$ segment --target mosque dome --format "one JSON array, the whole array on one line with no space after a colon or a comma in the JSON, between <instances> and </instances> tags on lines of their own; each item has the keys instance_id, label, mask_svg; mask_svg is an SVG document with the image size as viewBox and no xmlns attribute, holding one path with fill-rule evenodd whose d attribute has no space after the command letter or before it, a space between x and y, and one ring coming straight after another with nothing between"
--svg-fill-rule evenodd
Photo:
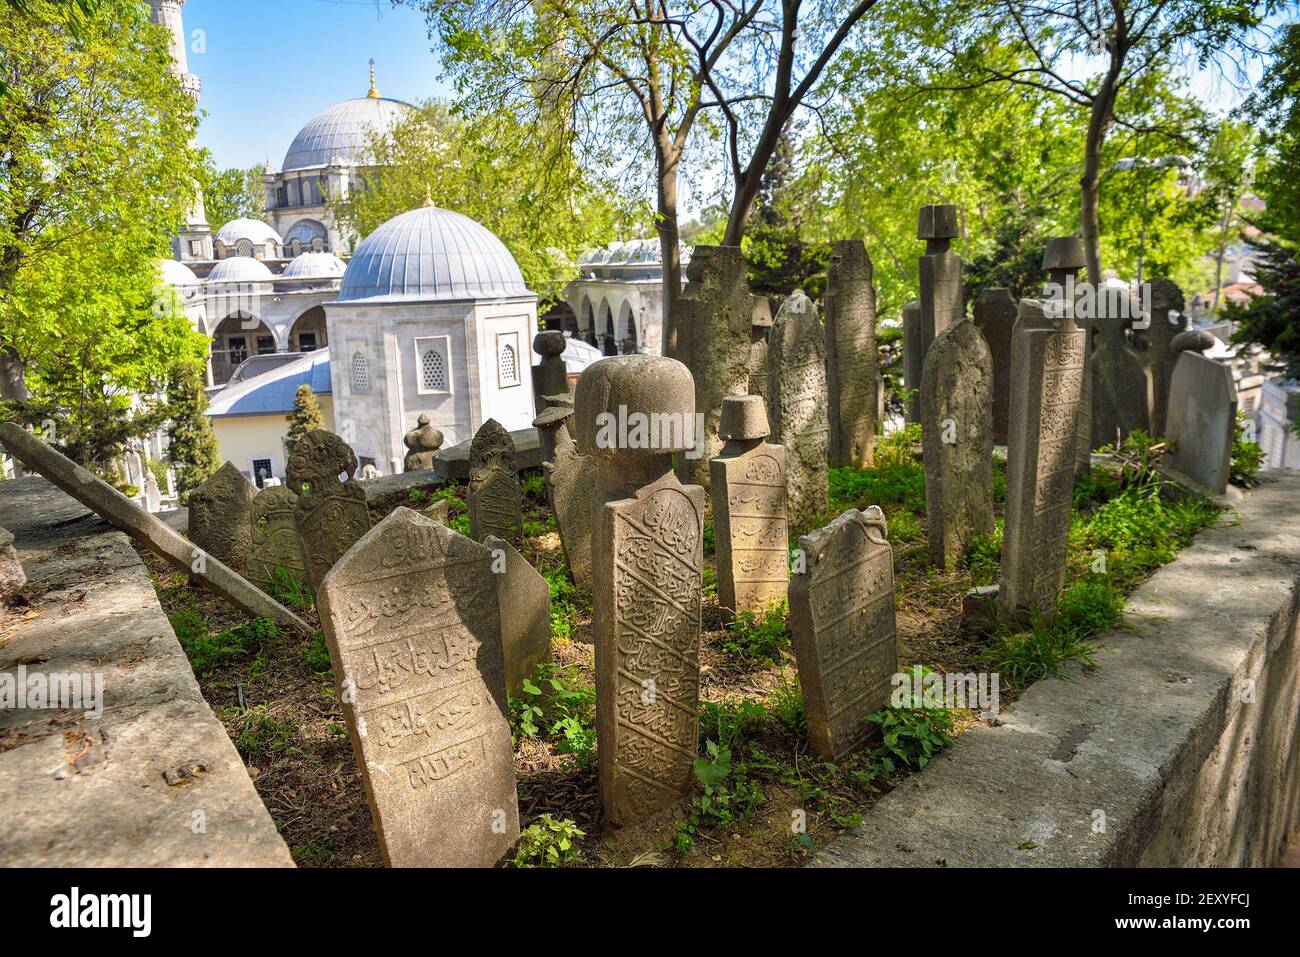
<instances>
[{"instance_id":1,"label":"mosque dome","mask_svg":"<svg viewBox=\"0 0 1300 957\"><path fill-rule=\"evenodd\" d=\"M286 279L325 278L335 278L344 275L346 266L337 256L327 252L307 252L292 259L280 277Z\"/></svg>"},{"instance_id":2,"label":"mosque dome","mask_svg":"<svg viewBox=\"0 0 1300 957\"><path fill-rule=\"evenodd\" d=\"M227 223L219 229L214 238L214 243L221 243L228 248L234 248L242 239L256 246L264 245L269 242L279 246L282 241L280 235L268 224L260 220L249 218L238 218Z\"/></svg>"},{"instance_id":3,"label":"mosque dome","mask_svg":"<svg viewBox=\"0 0 1300 957\"><path fill-rule=\"evenodd\" d=\"M347 100L330 107L315 116L300 130L287 151L282 166L282 172L324 166L337 161L350 166L365 165L372 161L369 151L370 136L387 132L415 108L406 102L374 95Z\"/></svg>"},{"instance_id":4,"label":"mosque dome","mask_svg":"<svg viewBox=\"0 0 1300 957\"><path fill-rule=\"evenodd\" d=\"M273 280L274 276L265 264L258 260L243 256L235 256L216 262L207 278L208 284L227 282L256 282Z\"/></svg>"},{"instance_id":5,"label":"mosque dome","mask_svg":"<svg viewBox=\"0 0 1300 957\"><path fill-rule=\"evenodd\" d=\"M172 259L162 259L160 265L159 272L161 280L166 284L176 287L196 286L200 282L194 272L182 262Z\"/></svg>"},{"instance_id":6,"label":"mosque dome","mask_svg":"<svg viewBox=\"0 0 1300 957\"><path fill-rule=\"evenodd\" d=\"M356 248L343 277L338 301L376 300L385 301L454 301L533 297L516 262L502 241L478 222L458 213L429 204L399 215L377 228Z\"/></svg>"}]
</instances>

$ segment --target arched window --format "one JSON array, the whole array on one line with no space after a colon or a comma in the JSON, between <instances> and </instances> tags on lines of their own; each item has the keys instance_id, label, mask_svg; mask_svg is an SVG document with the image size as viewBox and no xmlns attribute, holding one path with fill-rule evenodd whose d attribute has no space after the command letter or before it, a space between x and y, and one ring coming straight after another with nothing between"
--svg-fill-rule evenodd
<instances>
[{"instance_id":1,"label":"arched window","mask_svg":"<svg viewBox=\"0 0 1300 957\"><path fill-rule=\"evenodd\" d=\"M352 359L352 392L357 393L368 393L369 387L368 362L362 353L356 352Z\"/></svg>"},{"instance_id":2,"label":"arched window","mask_svg":"<svg viewBox=\"0 0 1300 957\"><path fill-rule=\"evenodd\" d=\"M236 255L243 257L253 257L253 245L251 241L247 239L241 239L236 242Z\"/></svg>"},{"instance_id":3,"label":"arched window","mask_svg":"<svg viewBox=\"0 0 1300 957\"><path fill-rule=\"evenodd\" d=\"M447 387L446 378L446 369L443 357L436 349L430 349L423 354L421 362L422 387L425 391L446 391Z\"/></svg>"},{"instance_id":4,"label":"arched window","mask_svg":"<svg viewBox=\"0 0 1300 957\"><path fill-rule=\"evenodd\" d=\"M499 371L501 386L518 384L518 371L514 346L508 343L501 346L499 354Z\"/></svg>"}]
</instances>

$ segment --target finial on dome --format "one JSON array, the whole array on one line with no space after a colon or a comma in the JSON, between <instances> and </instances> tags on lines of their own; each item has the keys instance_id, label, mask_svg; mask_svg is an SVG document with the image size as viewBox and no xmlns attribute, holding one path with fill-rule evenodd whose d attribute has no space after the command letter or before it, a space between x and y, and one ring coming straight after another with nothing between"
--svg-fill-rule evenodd
<instances>
[{"instance_id":1,"label":"finial on dome","mask_svg":"<svg viewBox=\"0 0 1300 957\"><path fill-rule=\"evenodd\" d=\"M381 98L376 86L375 67L375 62L372 57L369 61L370 85L367 98Z\"/></svg>"},{"instance_id":2,"label":"finial on dome","mask_svg":"<svg viewBox=\"0 0 1300 957\"><path fill-rule=\"evenodd\" d=\"M424 199L422 204L425 208L434 206L429 185L426 183L424 187Z\"/></svg>"}]
</instances>

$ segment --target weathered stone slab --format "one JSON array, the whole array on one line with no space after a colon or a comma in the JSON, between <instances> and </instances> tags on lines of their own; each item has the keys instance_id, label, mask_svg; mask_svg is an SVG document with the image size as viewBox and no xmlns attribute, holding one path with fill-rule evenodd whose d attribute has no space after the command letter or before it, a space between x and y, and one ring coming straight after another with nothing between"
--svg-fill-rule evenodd
<instances>
[{"instance_id":1,"label":"weathered stone slab","mask_svg":"<svg viewBox=\"0 0 1300 957\"><path fill-rule=\"evenodd\" d=\"M1076 439L1075 474L1081 476L1089 471L1093 446L1093 377L1092 366L1094 347L1098 332L1094 327L1091 317L1075 315L1075 303L1085 291L1078 283L1079 272L1087 264L1080 237L1072 235L1049 239L1046 245L1042 265L1049 277L1043 300L1066 303L1064 314L1074 317L1076 322L1089 335L1085 345L1083 382L1078 411L1078 433Z\"/></svg>"},{"instance_id":2,"label":"weathered stone slab","mask_svg":"<svg viewBox=\"0 0 1300 957\"><path fill-rule=\"evenodd\" d=\"M1012 387L1007 470L1007 489L999 593L999 614L1008 619L1023 619L1037 615L1050 619L1064 578L1076 469L1078 412L1085 375L1086 332L1078 327L1068 309L1049 304L1059 317L1046 316L1043 302L1022 299L1013 347Z\"/></svg>"},{"instance_id":3,"label":"weathered stone slab","mask_svg":"<svg viewBox=\"0 0 1300 957\"><path fill-rule=\"evenodd\" d=\"M262 489L254 496L251 507L252 525L251 549L247 563L248 579L263 588L269 586L276 568L283 568L297 578L306 578L306 572L301 549L293 518L296 496L288 486L278 485Z\"/></svg>"},{"instance_id":4,"label":"weathered stone slab","mask_svg":"<svg viewBox=\"0 0 1300 957\"><path fill-rule=\"evenodd\" d=\"M19 590L26 584L27 578L13 545L14 537L12 533L0 526L0 602L5 601Z\"/></svg>"},{"instance_id":5,"label":"weathered stone slab","mask_svg":"<svg viewBox=\"0 0 1300 957\"><path fill-rule=\"evenodd\" d=\"M1003 287L991 287L983 291L972 306L972 320L983 336L991 355L993 373L992 408L994 445L1007 444L1012 344L1012 335L1018 312L1018 304L1010 289Z\"/></svg>"},{"instance_id":6,"label":"weathered stone slab","mask_svg":"<svg viewBox=\"0 0 1300 957\"><path fill-rule=\"evenodd\" d=\"M228 460L222 467L192 491L188 500L189 518L188 535L194 545L231 568L243 572L251 544L251 503L258 489Z\"/></svg>"},{"instance_id":7,"label":"weathered stone slab","mask_svg":"<svg viewBox=\"0 0 1300 957\"><path fill-rule=\"evenodd\" d=\"M419 514L428 519L443 525L448 525L449 511L449 504L446 498L436 501L423 509L419 510Z\"/></svg>"},{"instance_id":8,"label":"weathered stone slab","mask_svg":"<svg viewBox=\"0 0 1300 957\"><path fill-rule=\"evenodd\" d=\"M727 440L720 454L711 461L712 482L711 486L719 605L727 611L759 613L785 598L789 577L789 554L785 478L785 448L764 441L770 431L762 396L724 397L721 421L722 436Z\"/></svg>"},{"instance_id":9,"label":"weathered stone slab","mask_svg":"<svg viewBox=\"0 0 1300 957\"><path fill-rule=\"evenodd\" d=\"M490 534L516 542L522 539L522 493L515 465L515 449L509 433L496 419L488 419L476 433L471 448L471 465L468 492L468 501L471 535L477 542Z\"/></svg>"},{"instance_id":10,"label":"weathered stone slab","mask_svg":"<svg viewBox=\"0 0 1300 957\"><path fill-rule=\"evenodd\" d=\"M922 207L919 214L917 237L926 242L926 249L919 262L920 309L926 346L945 329L965 315L965 305L962 281L962 262L951 249L951 241L958 236L957 208L952 205L928 205Z\"/></svg>"},{"instance_id":11,"label":"weathered stone slab","mask_svg":"<svg viewBox=\"0 0 1300 957\"><path fill-rule=\"evenodd\" d=\"M923 460L925 473L927 530L930 562L951 569L975 537L991 535L994 527L992 454L993 448L992 400L993 382L991 351L973 322L963 316L940 333L927 353L922 381Z\"/></svg>"},{"instance_id":12,"label":"weathered stone slab","mask_svg":"<svg viewBox=\"0 0 1300 957\"><path fill-rule=\"evenodd\" d=\"M558 330L544 330L537 333L533 341L533 349L541 358L539 364L532 369L532 377L536 410L540 413L545 407L545 399L550 396L569 395L569 389L566 368L562 356L566 346L566 338L563 332Z\"/></svg>"},{"instance_id":13,"label":"weathered stone slab","mask_svg":"<svg viewBox=\"0 0 1300 957\"><path fill-rule=\"evenodd\" d=\"M897 672L896 635L892 550L886 539L886 522L880 507L873 506L864 511L848 510L827 526L799 539L807 567L792 577L789 590L792 639L806 711L809 745L815 753L829 761L839 760L879 732L866 718L890 701L892 675Z\"/></svg>"},{"instance_id":14,"label":"weathered stone slab","mask_svg":"<svg viewBox=\"0 0 1300 957\"><path fill-rule=\"evenodd\" d=\"M1109 303L1099 297L1098 306L1103 314L1093 318L1093 327L1097 330L1091 355L1092 389L1092 448L1115 444L1135 430L1149 431L1151 425L1150 418L1154 402L1152 375L1140 354L1128 341L1125 332L1126 318L1107 315Z\"/></svg>"},{"instance_id":15,"label":"weathered stone slab","mask_svg":"<svg viewBox=\"0 0 1300 957\"><path fill-rule=\"evenodd\" d=\"M864 468L871 466L877 421L879 375L876 342L876 302L872 279L872 264L862 240L837 241L831 253L825 297L825 341L827 353L828 409L831 465Z\"/></svg>"},{"instance_id":16,"label":"weathered stone slab","mask_svg":"<svg viewBox=\"0 0 1300 957\"><path fill-rule=\"evenodd\" d=\"M432 469L434 461L444 439L443 433L431 425L429 415L422 413L417 417L417 427L404 435L403 442L408 451L404 458L404 471L408 472Z\"/></svg>"},{"instance_id":17,"label":"weathered stone slab","mask_svg":"<svg viewBox=\"0 0 1300 957\"><path fill-rule=\"evenodd\" d=\"M371 526L365 491L357 481L351 478L340 480L340 476L352 476L358 464L354 451L337 435L321 428L308 432L294 443L286 468L289 488L297 495L294 511L294 524L299 540L308 580L314 592L318 592L327 572Z\"/></svg>"},{"instance_id":18,"label":"weathered stone slab","mask_svg":"<svg viewBox=\"0 0 1300 957\"><path fill-rule=\"evenodd\" d=\"M198 551L194 545L153 515L135 505L106 483L12 422L0 423L0 440L10 453L117 528L183 571L188 572L253 617L270 618L302 634L310 634L312 630L307 623L218 560Z\"/></svg>"},{"instance_id":19,"label":"weathered stone slab","mask_svg":"<svg viewBox=\"0 0 1300 957\"><path fill-rule=\"evenodd\" d=\"M923 327L919 301L911 301L904 305L902 312L903 340L903 376L906 393L905 406L905 420L910 423L921 422L920 399L920 386L926 352L933 339L933 335L926 336Z\"/></svg>"},{"instance_id":20,"label":"weathered stone slab","mask_svg":"<svg viewBox=\"0 0 1300 957\"><path fill-rule=\"evenodd\" d=\"M491 867L518 838L518 806L505 692L501 621L490 550L401 506L362 537L330 571L320 589L321 618L349 734L386 864L392 866Z\"/></svg>"},{"instance_id":21,"label":"weathered stone slab","mask_svg":"<svg viewBox=\"0 0 1300 957\"><path fill-rule=\"evenodd\" d=\"M543 464L554 460L558 430L561 424L571 418L573 411L573 397L566 394L539 397L538 401L542 404L542 408L531 424L536 429L541 450Z\"/></svg>"},{"instance_id":22,"label":"weathered stone slab","mask_svg":"<svg viewBox=\"0 0 1300 957\"><path fill-rule=\"evenodd\" d=\"M787 511L790 524L796 528L810 528L828 507L828 475L829 423L827 417L826 352L816 307L806 295L797 290L781 304L774 322L769 346L767 403L774 441L786 448Z\"/></svg>"},{"instance_id":23,"label":"weathered stone slab","mask_svg":"<svg viewBox=\"0 0 1300 957\"><path fill-rule=\"evenodd\" d=\"M506 689L509 695L521 696L523 679L532 677L539 663L551 660L550 590L548 583L510 543L494 536L486 536L483 543L492 553L500 612Z\"/></svg>"},{"instance_id":24,"label":"weathered stone slab","mask_svg":"<svg viewBox=\"0 0 1300 957\"><path fill-rule=\"evenodd\" d=\"M703 415L702 455L694 458L679 457L678 466L682 479L707 488L709 480L708 458L717 454L722 445L719 430L721 403L724 396L746 394L749 390L751 350L756 314L762 315L760 306L749 288L746 263L739 247L695 246L687 270L687 284L676 303L676 326L679 338L679 354L694 378L695 406Z\"/></svg>"},{"instance_id":25,"label":"weathered stone slab","mask_svg":"<svg viewBox=\"0 0 1300 957\"><path fill-rule=\"evenodd\" d=\"M1165 462L1168 469L1212 494L1225 493L1230 475L1232 445L1236 434L1237 394L1231 369L1190 349L1179 353L1172 380L1165 437L1169 447Z\"/></svg>"},{"instance_id":26,"label":"weathered stone slab","mask_svg":"<svg viewBox=\"0 0 1300 957\"><path fill-rule=\"evenodd\" d=\"M1173 281L1163 278L1150 280L1150 324L1146 329L1134 331L1134 345L1150 376L1152 407L1150 413L1149 434L1156 436L1164 435L1173 373L1178 356L1172 346L1174 338L1188 328L1188 320L1184 313L1185 301L1182 291Z\"/></svg>"},{"instance_id":27,"label":"weathered stone slab","mask_svg":"<svg viewBox=\"0 0 1300 957\"><path fill-rule=\"evenodd\" d=\"M573 413L572 406L554 406L544 411L535 422L545 441L553 447L552 459L543 464L549 498L572 579L578 587L589 591L591 587L591 551L592 509L596 493L596 463L592 457L578 452L569 428Z\"/></svg>"},{"instance_id":28,"label":"weathered stone slab","mask_svg":"<svg viewBox=\"0 0 1300 957\"><path fill-rule=\"evenodd\" d=\"M652 448L623 448L596 441L601 415L614 415L620 407L643 414L693 418L695 389L687 366L672 359L650 356L624 356L602 359L583 371L578 383L575 416L580 450L596 457L599 472L593 531L593 632L595 644L599 778L605 820L618 826L637 821L670 805L691 792L698 741L699 654L704 490L696 486L683 486L672 471L672 454L686 450L681 431L671 432Z\"/></svg>"}]
</instances>

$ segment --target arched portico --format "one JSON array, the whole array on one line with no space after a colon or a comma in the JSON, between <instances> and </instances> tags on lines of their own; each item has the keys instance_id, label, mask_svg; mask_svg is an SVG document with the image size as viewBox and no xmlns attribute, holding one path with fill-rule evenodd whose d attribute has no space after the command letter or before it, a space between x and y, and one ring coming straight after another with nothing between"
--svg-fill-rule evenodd
<instances>
[{"instance_id":1,"label":"arched portico","mask_svg":"<svg viewBox=\"0 0 1300 957\"><path fill-rule=\"evenodd\" d=\"M228 381L235 368L249 356L275 353L277 349L276 339L270 328L257 317L241 310L223 318L212 334L211 359L213 384L220 385Z\"/></svg>"},{"instance_id":2,"label":"arched portico","mask_svg":"<svg viewBox=\"0 0 1300 957\"><path fill-rule=\"evenodd\" d=\"M327 330L325 312L321 305L315 305L303 311L291 324L287 340L287 352L308 352L328 346Z\"/></svg>"},{"instance_id":3,"label":"arched portico","mask_svg":"<svg viewBox=\"0 0 1300 957\"><path fill-rule=\"evenodd\" d=\"M598 346L605 355L618 355L617 337L615 331L613 309L607 297L602 301L597 313L598 321Z\"/></svg>"},{"instance_id":4,"label":"arched portico","mask_svg":"<svg viewBox=\"0 0 1300 957\"><path fill-rule=\"evenodd\" d=\"M636 352L638 339L634 313L629 302L625 299L619 308L619 317L617 326L618 346L621 354L632 354Z\"/></svg>"}]
</instances>

